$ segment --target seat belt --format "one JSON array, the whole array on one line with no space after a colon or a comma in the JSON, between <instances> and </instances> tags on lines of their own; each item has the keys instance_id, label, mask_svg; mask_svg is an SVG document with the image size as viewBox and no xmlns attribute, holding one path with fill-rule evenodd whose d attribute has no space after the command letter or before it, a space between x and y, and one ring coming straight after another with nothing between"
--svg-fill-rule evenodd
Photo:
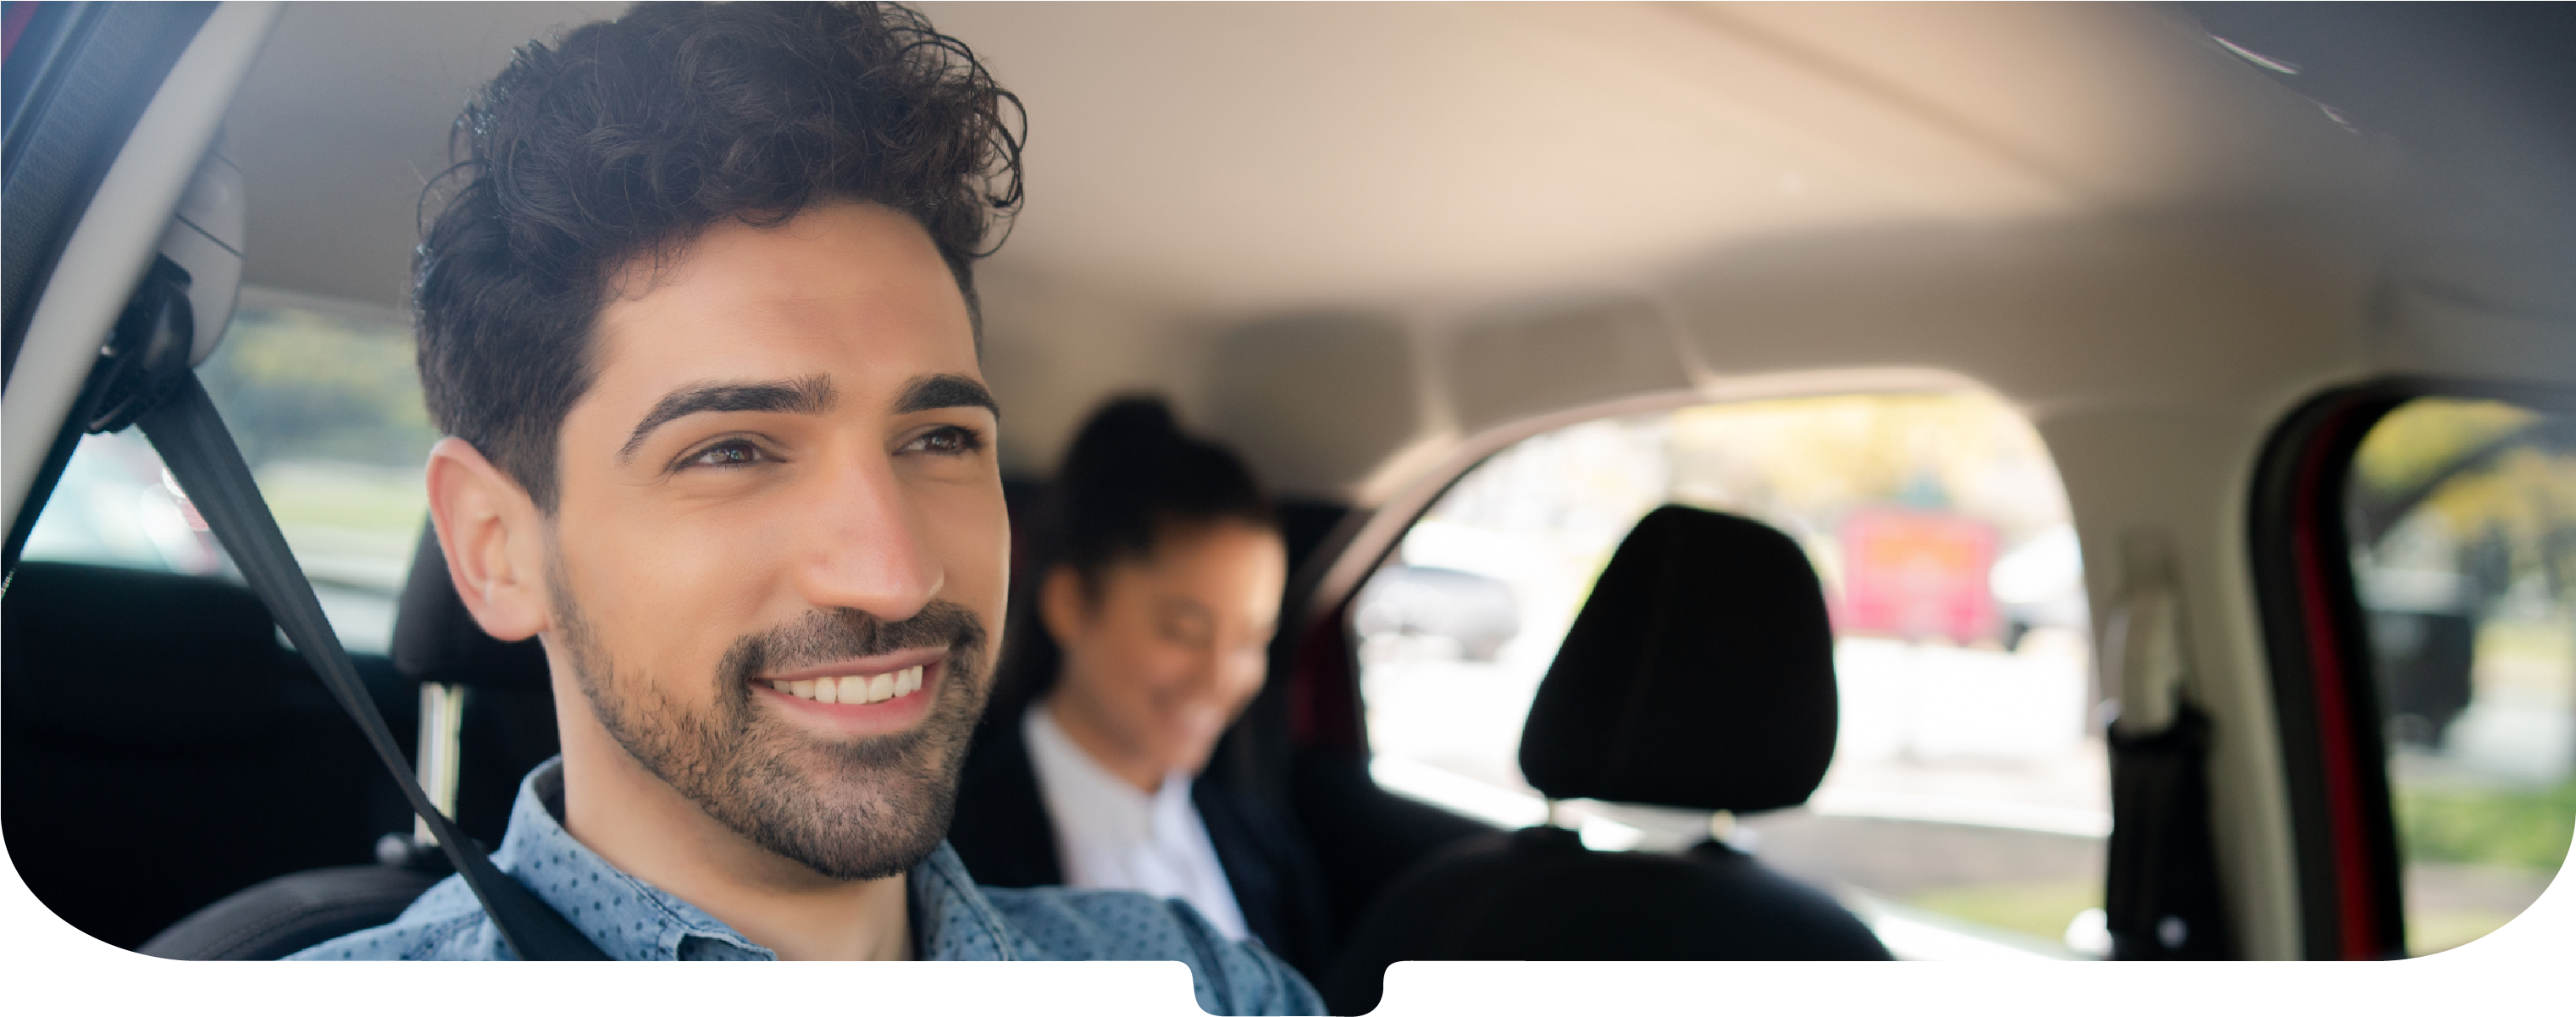
<instances>
[{"instance_id":1,"label":"seat belt","mask_svg":"<svg viewBox=\"0 0 2576 1017\"><path fill-rule=\"evenodd\" d=\"M608 960L608 956L566 919L520 883L498 871L481 848L468 840L426 796L330 625L212 401L193 371L182 369L166 394L137 421L186 495L295 646L355 722L457 872L478 899L512 953L528 960Z\"/></svg>"}]
</instances>

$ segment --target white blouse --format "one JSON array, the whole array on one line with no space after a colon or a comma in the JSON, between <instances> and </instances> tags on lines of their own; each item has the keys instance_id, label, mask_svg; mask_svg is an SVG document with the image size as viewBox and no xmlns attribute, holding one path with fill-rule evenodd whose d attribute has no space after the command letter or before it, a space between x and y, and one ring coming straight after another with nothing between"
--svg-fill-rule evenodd
<instances>
[{"instance_id":1,"label":"white blouse","mask_svg":"<svg viewBox=\"0 0 2576 1017\"><path fill-rule=\"evenodd\" d=\"M1107 771L1055 724L1049 702L1040 701L1024 711L1023 732L1041 796L1052 819L1066 885L1078 888L1129 889L1188 902L1218 930L1239 941L1250 937L1202 819L1191 801L1191 775L1177 771L1166 777L1157 793L1149 796Z\"/></svg>"}]
</instances>

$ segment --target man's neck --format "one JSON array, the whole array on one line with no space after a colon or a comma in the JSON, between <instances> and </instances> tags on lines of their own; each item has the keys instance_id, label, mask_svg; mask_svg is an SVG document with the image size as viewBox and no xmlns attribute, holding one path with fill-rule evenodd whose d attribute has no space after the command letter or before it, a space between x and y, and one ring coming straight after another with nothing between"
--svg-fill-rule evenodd
<instances>
[{"instance_id":1,"label":"man's neck","mask_svg":"<svg viewBox=\"0 0 2576 1017\"><path fill-rule=\"evenodd\" d=\"M644 769L586 714L562 720L565 831L617 869L690 903L785 960L913 960L906 876L854 882L832 879L760 847L713 820L674 789Z\"/></svg>"}]
</instances>

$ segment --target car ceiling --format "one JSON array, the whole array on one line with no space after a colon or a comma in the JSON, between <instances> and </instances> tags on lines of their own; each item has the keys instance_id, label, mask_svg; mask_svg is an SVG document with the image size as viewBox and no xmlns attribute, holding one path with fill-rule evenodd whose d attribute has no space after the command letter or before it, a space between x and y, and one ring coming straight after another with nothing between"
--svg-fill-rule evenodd
<instances>
[{"instance_id":1,"label":"car ceiling","mask_svg":"<svg viewBox=\"0 0 2576 1017\"><path fill-rule=\"evenodd\" d=\"M1765 379L1945 378L1992 387L2040 415L2103 399L2139 399L2134 363L2109 374L2046 347L2085 344L2104 313L2049 299L2071 283L2109 309L2214 287L2216 307L2243 309L2236 326L2168 330L2218 349L2248 330L2295 333L2220 387L2177 376L2165 397L2270 406L2305 386L2405 357L2407 346L2355 324L2381 271L2351 251L2382 226L2362 210L2386 190L2384 147L2212 40L2183 13L2128 5L930 4L933 23L970 43L1028 108L1027 208L981 276L988 318L988 370L1012 417L1006 469L1038 471L1090 403L1118 388L1162 388L1191 416L1243 444L1283 487L1374 501L1402 474L1511 422L1656 393L1722 394ZM402 303L421 185L445 167L446 128L472 87L501 68L513 46L623 9L599 3L290 4L226 125L250 186L249 283L388 308ZM2205 270L2249 249L2268 253L2260 294ZM1929 301L1951 332L1907 337L1878 326L1922 319ZM2090 342L2159 343L2133 327Z\"/></svg>"}]
</instances>

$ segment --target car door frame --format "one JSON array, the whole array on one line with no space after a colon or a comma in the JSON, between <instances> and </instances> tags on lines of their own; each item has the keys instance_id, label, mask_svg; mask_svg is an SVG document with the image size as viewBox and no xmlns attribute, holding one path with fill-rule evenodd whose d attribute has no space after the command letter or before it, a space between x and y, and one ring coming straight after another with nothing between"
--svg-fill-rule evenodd
<instances>
[{"instance_id":1,"label":"car door frame","mask_svg":"<svg viewBox=\"0 0 2576 1017\"><path fill-rule=\"evenodd\" d=\"M2374 651L2350 558L2346 492L2355 455L2364 439L2390 411L2427 396L2492 399L2547 412L2576 413L2576 393L2553 387L2408 376L2386 378L2330 389L2311 396L2276 425L2257 465L2247 518L2248 555L2268 666L2299 893L2298 925L2306 959L2388 959L2406 956L2404 860L2397 838Z\"/></svg>"},{"instance_id":2,"label":"car door frame","mask_svg":"<svg viewBox=\"0 0 2576 1017\"><path fill-rule=\"evenodd\" d=\"M281 13L274 0L228 0L214 5L73 4L29 16L61 19L61 33L19 37L15 59L35 59L25 45L51 45L19 96L12 96L11 157L4 197L10 230L4 376L0 395L0 511L8 519L10 565L81 432L66 421L99 360L99 350L154 252L200 161L213 144L230 103ZM91 152L37 151L37 147L91 145ZM94 157L111 146L116 154L101 165ZM156 73L154 56L171 53Z\"/></svg>"}]
</instances>

